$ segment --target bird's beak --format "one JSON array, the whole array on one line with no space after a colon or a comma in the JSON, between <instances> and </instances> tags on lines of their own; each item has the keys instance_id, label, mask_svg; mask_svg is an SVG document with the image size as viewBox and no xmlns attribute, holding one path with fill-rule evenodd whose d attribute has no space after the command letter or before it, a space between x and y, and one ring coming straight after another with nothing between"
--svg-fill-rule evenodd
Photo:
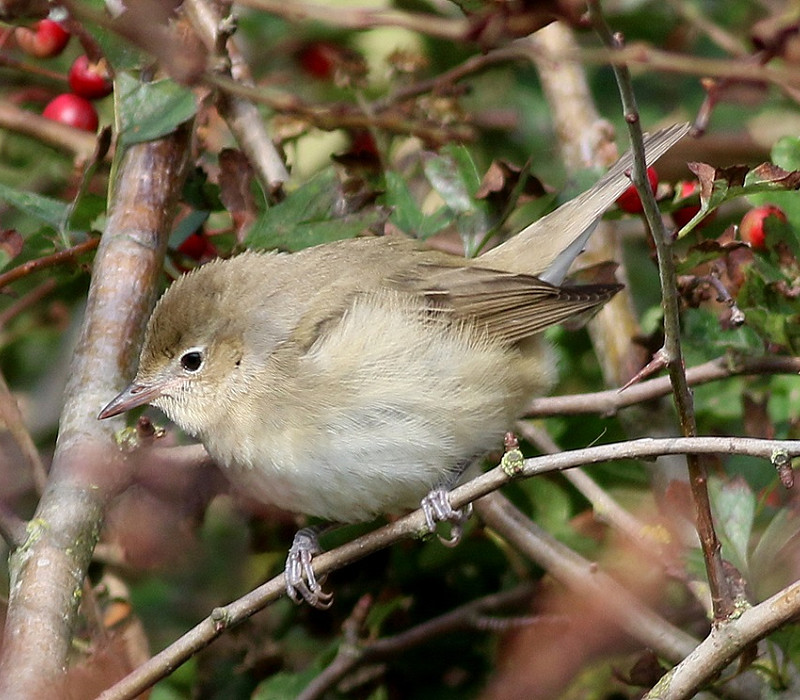
<instances>
[{"instance_id":1,"label":"bird's beak","mask_svg":"<svg viewBox=\"0 0 800 700\"><path fill-rule=\"evenodd\" d=\"M164 386L159 383L149 384L137 383L133 383L106 405L98 415L98 419L104 419L118 415L132 409L149 403L163 394Z\"/></svg>"}]
</instances>

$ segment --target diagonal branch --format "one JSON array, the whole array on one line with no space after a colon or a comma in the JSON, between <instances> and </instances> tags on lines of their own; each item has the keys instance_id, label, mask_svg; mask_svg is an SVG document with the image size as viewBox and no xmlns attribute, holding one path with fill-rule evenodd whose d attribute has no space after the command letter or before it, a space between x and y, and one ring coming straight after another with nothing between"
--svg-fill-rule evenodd
<instances>
[{"instance_id":1,"label":"diagonal branch","mask_svg":"<svg viewBox=\"0 0 800 700\"><path fill-rule=\"evenodd\" d=\"M12 578L0 666L0 697L63 697L60 690L68 663L84 579L109 500L126 485L131 475L127 459L111 445L111 427L96 420L97 411L119 389L132 367L133 353L146 320L161 265L175 205L183 180L190 130L186 126L168 137L133 147L122 156L111 200L108 224L97 253L82 331L72 362L57 445L49 479L34 517L28 525L25 543L11 554L10 566Z\"/></svg>"},{"instance_id":2,"label":"diagonal branch","mask_svg":"<svg viewBox=\"0 0 800 700\"><path fill-rule=\"evenodd\" d=\"M452 491L449 496L452 507L459 508L492 492L515 479L612 460L649 458L670 454L702 453L707 454L743 454L770 460L778 455L789 457L800 455L800 441L783 441L725 437L721 438L686 438L642 439L587 448L525 460L511 474L501 465ZM227 630L263 609L285 594L285 577L282 573L225 607L216 608L212 613L168 647L154 656L100 696L98 700L122 700L134 698L212 642ZM319 578L406 538L417 537L427 532L423 510L418 510L389 524L314 558L313 567L315 575ZM684 634L682 642L673 647L676 661L692 648Z\"/></svg>"}]
</instances>

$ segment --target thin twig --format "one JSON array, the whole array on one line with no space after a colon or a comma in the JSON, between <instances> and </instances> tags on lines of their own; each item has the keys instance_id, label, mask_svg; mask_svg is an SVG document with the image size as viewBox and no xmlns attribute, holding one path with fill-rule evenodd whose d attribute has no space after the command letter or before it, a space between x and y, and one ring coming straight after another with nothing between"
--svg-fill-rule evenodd
<instances>
[{"instance_id":1,"label":"thin twig","mask_svg":"<svg viewBox=\"0 0 800 700\"><path fill-rule=\"evenodd\" d=\"M741 612L721 625L713 627L707 638L700 644L682 661L668 672L651 691L646 694L645 700L688 700L696 696L698 690L714 680L723 669L744 650L782 625L794 620L800 613L800 581L791 584L768 599ZM786 697L797 697L796 690L788 689ZM756 691L751 697L761 696L761 691Z\"/></svg>"},{"instance_id":2,"label":"thin twig","mask_svg":"<svg viewBox=\"0 0 800 700\"><path fill-rule=\"evenodd\" d=\"M245 85L220 74L207 73L202 77L205 83L228 94L238 96L254 102L265 104L277 113L294 115L323 130L345 129L381 129L391 133L417 136L429 143L440 144L455 141L472 141L475 137L474 129L466 124L455 124L441 125L427 120L411 119L402 112L389 111L373 116L367 115L358 107L348 103L337 103L321 106L307 104L295 95Z\"/></svg>"},{"instance_id":3,"label":"thin twig","mask_svg":"<svg viewBox=\"0 0 800 700\"><path fill-rule=\"evenodd\" d=\"M698 643L695 639L655 613L609 575L598 569L596 564L585 559L562 544L530 520L500 493L494 493L475 502L475 509L483 521L516 549L543 567L554 577L586 599L598 601L597 610L605 615L608 622L623 630L632 637L655 651L660 656L677 664L690 655ZM761 685L760 680L752 674L731 681L725 685L725 697L746 700L755 697Z\"/></svg>"},{"instance_id":4,"label":"thin twig","mask_svg":"<svg viewBox=\"0 0 800 700\"><path fill-rule=\"evenodd\" d=\"M642 439L587 448L525 460L512 475L499 466L450 492L449 499L453 508L459 508L496 490L514 479L613 460L650 458L673 454L695 453L699 454L744 455L770 460L777 455L792 457L800 455L800 441L783 441L730 437ZM136 697L230 628L261 610L285 594L285 576L281 573L236 601L217 609L174 642L99 696L99 700L124 700ZM313 559L313 570L319 578L399 541L426 532L425 517L420 509ZM685 656L688 650L682 647L676 653L676 662Z\"/></svg>"},{"instance_id":5,"label":"thin twig","mask_svg":"<svg viewBox=\"0 0 800 700\"><path fill-rule=\"evenodd\" d=\"M649 551L655 551L659 560L666 563L666 553L662 544L647 534L648 530L646 524L624 509L581 468L563 471L564 477L589 501L597 518L607 523L624 535L631 541ZM547 432L526 421L518 421L516 428L520 435L547 454L558 454L561 450Z\"/></svg>"},{"instance_id":6,"label":"thin twig","mask_svg":"<svg viewBox=\"0 0 800 700\"><path fill-rule=\"evenodd\" d=\"M285 2L285 0L243 0L237 4L270 13L293 22L306 21L320 21L336 27L354 29L365 29L384 26L405 28L426 35L457 41L466 39L470 29L470 22L462 17L447 18L432 14L414 13L391 9L380 9L364 7L337 7L337 12L331 12L330 5L295 2Z\"/></svg>"},{"instance_id":7,"label":"thin twig","mask_svg":"<svg viewBox=\"0 0 800 700\"><path fill-rule=\"evenodd\" d=\"M403 632L357 646L346 642L341 645L335 659L297 696L297 700L315 700L321 697L347 675L357 668L366 664L394 658L401 653L421 645L436 637L463 630L473 630L483 626L485 613L523 605L528 601L535 589L534 584L524 583L509 591L492 594L470 602L444 614L433 618ZM526 623L534 623L536 618L526 617Z\"/></svg>"},{"instance_id":8,"label":"thin twig","mask_svg":"<svg viewBox=\"0 0 800 700\"><path fill-rule=\"evenodd\" d=\"M40 495L44 490L47 478L47 473L38 450L24 422L16 400L10 391L3 376L0 374L0 418L5 429L7 429L16 443L30 470L36 490Z\"/></svg>"},{"instance_id":9,"label":"thin twig","mask_svg":"<svg viewBox=\"0 0 800 700\"><path fill-rule=\"evenodd\" d=\"M11 549L15 549L24 543L26 535L26 523L4 502L0 501L0 535L6 543Z\"/></svg>"},{"instance_id":10,"label":"thin twig","mask_svg":"<svg viewBox=\"0 0 800 700\"><path fill-rule=\"evenodd\" d=\"M217 106L240 147L247 157L268 196L278 191L289 178L286 166L267 132L263 118L253 103L239 96L221 92L217 100ZM250 71L240 55L233 37L224 35L223 22L214 5L206 0L188 0L183 6L194 28L209 51L217 55L217 63L223 66L227 76L251 85Z\"/></svg>"},{"instance_id":11,"label":"thin twig","mask_svg":"<svg viewBox=\"0 0 800 700\"><path fill-rule=\"evenodd\" d=\"M96 249L99 245L100 237L93 237L72 247L43 257L28 261L0 275L0 290L24 277L42 269L60 264L65 262L74 260L83 253Z\"/></svg>"},{"instance_id":12,"label":"thin twig","mask_svg":"<svg viewBox=\"0 0 800 700\"><path fill-rule=\"evenodd\" d=\"M50 145L73 154L78 161L90 158L94 152L96 139L95 135L87 132L38 115L28 110L22 109L8 100L0 100L0 127L5 129L31 137L42 143Z\"/></svg>"},{"instance_id":13,"label":"thin twig","mask_svg":"<svg viewBox=\"0 0 800 700\"><path fill-rule=\"evenodd\" d=\"M693 402L686 378L680 336L680 319L677 289L677 277L672 256L672 247L652 191L647 180L641 126L629 71L625 65L615 65L614 69L634 154L634 166L631 179L636 186L656 247L664 313L664 346L675 403L684 437L694 437L697 433ZM729 592L721 555L721 546L715 532L707 487L708 476L705 464L697 455L687 455L687 464L696 513L696 524L705 560L715 620L727 618L734 611L732 597ZM589 0L589 11L595 28L608 48L617 49L622 47L622 38L612 34L603 16L599 0Z\"/></svg>"},{"instance_id":14,"label":"thin twig","mask_svg":"<svg viewBox=\"0 0 800 700\"><path fill-rule=\"evenodd\" d=\"M670 377L660 377L638 383L622 391L615 389L589 393L537 398L528 405L525 416L531 418L559 415L577 415L589 413L597 413L604 416L612 416L622 409L669 395L671 391ZM770 374L800 374L800 357L785 357L766 355L758 358L746 357L735 358L723 356L686 370L686 377L690 387L740 376Z\"/></svg>"},{"instance_id":15,"label":"thin twig","mask_svg":"<svg viewBox=\"0 0 800 700\"><path fill-rule=\"evenodd\" d=\"M14 318L19 314L36 304L53 291L57 286L57 282L54 278L49 278L20 297L0 312L0 329L5 327Z\"/></svg>"}]
</instances>

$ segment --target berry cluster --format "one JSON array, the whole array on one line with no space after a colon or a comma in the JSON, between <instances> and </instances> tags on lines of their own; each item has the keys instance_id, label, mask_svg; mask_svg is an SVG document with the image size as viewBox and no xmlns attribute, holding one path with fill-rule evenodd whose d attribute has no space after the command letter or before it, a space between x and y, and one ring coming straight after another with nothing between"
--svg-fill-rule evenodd
<instances>
[{"instance_id":1,"label":"berry cluster","mask_svg":"<svg viewBox=\"0 0 800 700\"><path fill-rule=\"evenodd\" d=\"M97 111L90 101L100 99L110 94L113 88L108 69L103 59L93 63L86 55L81 55L73 63L68 74L68 82L71 91L57 96L46 105L42 113L44 117L81 129L92 132L96 131L99 123ZM63 52L70 40L70 32L58 22L47 18L36 23L31 27L17 27L14 34L16 42L20 49L31 56L41 59L51 58L59 55Z\"/></svg>"}]
</instances>

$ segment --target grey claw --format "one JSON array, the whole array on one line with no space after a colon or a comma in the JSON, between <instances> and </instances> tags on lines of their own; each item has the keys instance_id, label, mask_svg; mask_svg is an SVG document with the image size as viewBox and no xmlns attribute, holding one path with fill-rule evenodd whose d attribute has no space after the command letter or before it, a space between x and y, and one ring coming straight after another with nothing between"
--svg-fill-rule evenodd
<instances>
[{"instance_id":1,"label":"grey claw","mask_svg":"<svg viewBox=\"0 0 800 700\"><path fill-rule=\"evenodd\" d=\"M304 528L297 532L287 557L285 571L287 596L298 605L304 601L318 609L327 609L332 605L333 595L323 590L321 584L317 580L312 567L313 557L323 551L319 543L316 531L311 528Z\"/></svg>"},{"instance_id":2,"label":"grey claw","mask_svg":"<svg viewBox=\"0 0 800 700\"><path fill-rule=\"evenodd\" d=\"M450 503L447 491L443 489L434 489L422 499L421 507L425 516L427 529L431 532L435 532L437 522L448 522L451 526L449 539L436 534L444 546L453 547L459 543L463 533L463 526L468 520L472 513L472 503L460 509L453 509Z\"/></svg>"}]
</instances>

